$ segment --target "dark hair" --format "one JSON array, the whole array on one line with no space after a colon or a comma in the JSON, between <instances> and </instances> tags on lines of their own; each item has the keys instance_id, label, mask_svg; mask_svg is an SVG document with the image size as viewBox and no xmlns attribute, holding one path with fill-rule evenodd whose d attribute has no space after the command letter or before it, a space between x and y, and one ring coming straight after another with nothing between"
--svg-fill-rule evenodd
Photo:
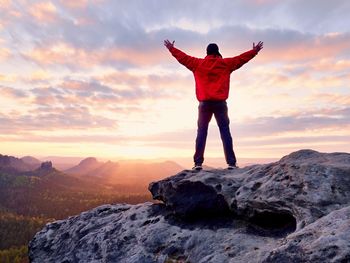
<instances>
[{"instance_id":1,"label":"dark hair","mask_svg":"<svg viewBox=\"0 0 350 263\"><path fill-rule=\"evenodd\" d=\"M222 56L219 52L219 48L217 44L213 43L210 43L207 47L206 52L207 50L207 55L216 55L222 57Z\"/></svg>"}]
</instances>

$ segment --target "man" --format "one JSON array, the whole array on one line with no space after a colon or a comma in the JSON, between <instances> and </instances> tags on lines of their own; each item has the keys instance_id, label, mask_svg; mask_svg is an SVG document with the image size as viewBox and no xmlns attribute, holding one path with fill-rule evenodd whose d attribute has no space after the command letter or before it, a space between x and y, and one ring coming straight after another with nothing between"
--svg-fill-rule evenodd
<instances>
[{"instance_id":1,"label":"man","mask_svg":"<svg viewBox=\"0 0 350 263\"><path fill-rule=\"evenodd\" d=\"M194 159L194 170L201 170L204 159L204 153L209 123L214 113L217 124L219 128L224 150L225 158L228 165L228 169L232 169L237 168L236 159L233 149L233 145L229 127L229 122L227 105L226 100L229 94L230 74L256 56L259 51L263 48L263 42L260 41L256 46L253 42L253 49L235 57L226 58L222 58L217 45L213 43L209 44L207 48L207 56L203 59L190 56L178 49L174 47L175 41L171 42L165 39L164 44L175 58L183 65L193 72L196 86L196 95L199 102L198 113L198 125L195 150Z\"/></svg>"}]
</instances>

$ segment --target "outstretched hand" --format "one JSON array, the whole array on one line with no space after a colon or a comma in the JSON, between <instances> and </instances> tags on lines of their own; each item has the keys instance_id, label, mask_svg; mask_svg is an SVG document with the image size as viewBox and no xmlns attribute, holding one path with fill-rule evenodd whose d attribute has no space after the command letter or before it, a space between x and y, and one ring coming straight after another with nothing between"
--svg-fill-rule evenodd
<instances>
[{"instance_id":1,"label":"outstretched hand","mask_svg":"<svg viewBox=\"0 0 350 263\"><path fill-rule=\"evenodd\" d=\"M253 45L253 49L257 51L258 53L263 47L263 42L261 41L260 40L256 46L254 42Z\"/></svg>"},{"instance_id":2,"label":"outstretched hand","mask_svg":"<svg viewBox=\"0 0 350 263\"><path fill-rule=\"evenodd\" d=\"M173 47L174 47L175 40L172 42L171 42L167 39L165 40L164 41L164 45L166 48L171 49Z\"/></svg>"}]
</instances>

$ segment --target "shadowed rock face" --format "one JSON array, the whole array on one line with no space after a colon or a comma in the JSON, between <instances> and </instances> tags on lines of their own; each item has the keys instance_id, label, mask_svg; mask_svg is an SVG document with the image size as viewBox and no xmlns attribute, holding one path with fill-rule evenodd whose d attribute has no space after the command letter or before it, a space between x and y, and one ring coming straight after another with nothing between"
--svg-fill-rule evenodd
<instances>
[{"instance_id":1,"label":"shadowed rock face","mask_svg":"<svg viewBox=\"0 0 350 263\"><path fill-rule=\"evenodd\" d=\"M105 205L83 213L77 216L49 224L33 238L30 244L30 259L35 262L218 262L350 262L350 154L344 153L324 154L309 150L302 150L283 157L279 162L263 165L256 165L230 171L226 170L214 170L195 172L186 170L174 176L150 184L149 188L154 198L160 200L162 204L147 203L138 205Z\"/></svg>"},{"instance_id":2,"label":"shadowed rock face","mask_svg":"<svg viewBox=\"0 0 350 263\"><path fill-rule=\"evenodd\" d=\"M237 216L259 222L266 217L289 221L296 221L298 229L337 209L349 205L350 195L350 155L343 153L323 154L309 150L303 150L291 154L283 158L278 162L265 165L257 165L231 171L213 170L196 173L191 171L186 171L172 177L150 184L149 189L155 198L164 202L176 214L184 215L190 213L192 209L199 210L203 207L203 212L214 211L218 209L217 203L207 202L206 194L195 190L187 189L187 195L181 194L177 196L176 192L183 192L191 182L197 189L200 185L217 193L212 195L211 200L223 198L232 213Z\"/></svg>"}]
</instances>

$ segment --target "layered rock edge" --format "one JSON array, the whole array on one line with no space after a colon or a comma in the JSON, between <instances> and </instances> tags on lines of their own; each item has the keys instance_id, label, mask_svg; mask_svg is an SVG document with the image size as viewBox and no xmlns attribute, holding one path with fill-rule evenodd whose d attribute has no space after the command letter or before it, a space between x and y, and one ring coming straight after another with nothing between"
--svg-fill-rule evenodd
<instances>
[{"instance_id":1,"label":"layered rock edge","mask_svg":"<svg viewBox=\"0 0 350 263\"><path fill-rule=\"evenodd\" d=\"M284 157L278 162L262 165L255 165L231 171L227 170L212 170L196 172L186 170L163 180L149 184L149 188L154 198L162 202L135 205L119 204L101 206L73 217L48 224L34 237L29 246L29 255L31 262L211 262L350 262L350 153L321 153L310 150L300 150Z\"/></svg>"}]
</instances>

